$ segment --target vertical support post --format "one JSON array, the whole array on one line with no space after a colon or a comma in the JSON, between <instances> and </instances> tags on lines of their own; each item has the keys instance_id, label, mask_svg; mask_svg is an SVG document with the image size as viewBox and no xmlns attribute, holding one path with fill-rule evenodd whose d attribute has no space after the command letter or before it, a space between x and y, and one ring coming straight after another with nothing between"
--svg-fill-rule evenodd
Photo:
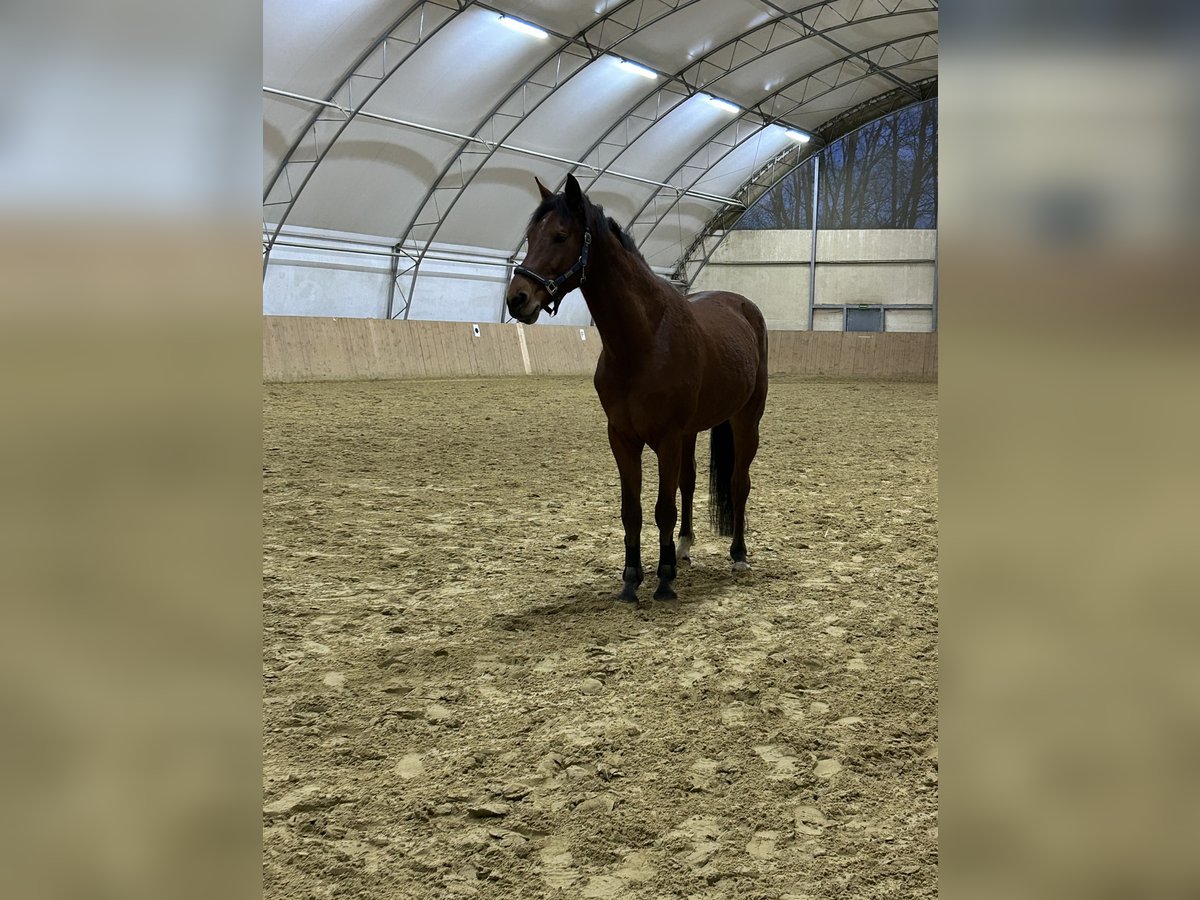
<instances>
[{"instance_id":1,"label":"vertical support post","mask_svg":"<svg viewBox=\"0 0 1200 900\"><path fill-rule=\"evenodd\" d=\"M807 318L807 329L812 332L814 325L817 242L820 176L820 154L816 153L813 157L813 186L811 220L810 279Z\"/></svg>"},{"instance_id":2,"label":"vertical support post","mask_svg":"<svg viewBox=\"0 0 1200 900\"><path fill-rule=\"evenodd\" d=\"M400 246L395 244L392 249L392 254L390 266L390 272L389 287L386 310L386 317L389 321L393 318L394 301L396 289L396 284L398 276L398 265Z\"/></svg>"},{"instance_id":3,"label":"vertical support post","mask_svg":"<svg viewBox=\"0 0 1200 900\"><path fill-rule=\"evenodd\" d=\"M935 226L935 245L933 262L934 266L934 276L932 298L932 317L931 330L936 333L938 329L938 283L939 273L938 242L940 229Z\"/></svg>"},{"instance_id":4,"label":"vertical support post","mask_svg":"<svg viewBox=\"0 0 1200 900\"><path fill-rule=\"evenodd\" d=\"M515 257L510 257L507 261L505 270L506 276L501 295L498 322L503 323L505 319L506 309L506 297L508 286L511 282L515 265Z\"/></svg>"},{"instance_id":5,"label":"vertical support post","mask_svg":"<svg viewBox=\"0 0 1200 900\"><path fill-rule=\"evenodd\" d=\"M416 283L419 271L420 264L420 260L413 260L411 256L409 258L412 263L410 270L411 274L408 293L404 296L405 302L403 313L403 320L409 319L412 302L415 296Z\"/></svg>"}]
</instances>

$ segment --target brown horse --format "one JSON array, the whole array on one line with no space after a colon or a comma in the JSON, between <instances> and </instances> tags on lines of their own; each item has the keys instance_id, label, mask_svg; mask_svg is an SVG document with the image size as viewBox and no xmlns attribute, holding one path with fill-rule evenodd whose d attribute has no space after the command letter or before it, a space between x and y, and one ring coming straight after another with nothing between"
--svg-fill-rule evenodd
<instances>
[{"instance_id":1,"label":"brown horse","mask_svg":"<svg viewBox=\"0 0 1200 900\"><path fill-rule=\"evenodd\" d=\"M621 600L635 602L643 576L640 554L642 451L648 444L659 457L659 488L654 517L661 536L656 599L673 599L677 559L689 559L692 542L692 502L696 479L695 448L698 432L712 428L710 480L711 521L721 535L732 536L730 551L734 571L749 569L745 539L745 510L751 484L749 470L759 445L759 428L768 389L766 325L760 310L744 296L727 292L701 292L686 297L651 270L628 235L585 196L577 180L569 174L564 193L555 195L536 179L542 198L528 225L528 251L507 289L506 304L513 318L531 325L544 309L553 315L565 294L579 286L598 330L603 346L593 382L608 419L608 437L619 470L626 555ZM682 519L677 550L673 537L677 519L676 492L682 488Z\"/></svg>"}]
</instances>

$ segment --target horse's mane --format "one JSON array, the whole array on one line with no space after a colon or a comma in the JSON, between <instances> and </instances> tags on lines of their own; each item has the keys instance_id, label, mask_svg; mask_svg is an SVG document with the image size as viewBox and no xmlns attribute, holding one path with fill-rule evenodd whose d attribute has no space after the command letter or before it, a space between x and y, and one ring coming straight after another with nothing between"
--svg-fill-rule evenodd
<instances>
[{"instance_id":1,"label":"horse's mane","mask_svg":"<svg viewBox=\"0 0 1200 900\"><path fill-rule=\"evenodd\" d=\"M600 217L605 219L607 224L611 230L617 237L625 249L633 253L639 258L645 261L643 256L633 239L613 218L604 216L602 208L599 208Z\"/></svg>"},{"instance_id":2,"label":"horse's mane","mask_svg":"<svg viewBox=\"0 0 1200 900\"><path fill-rule=\"evenodd\" d=\"M648 264L633 239L613 218L606 215L603 207L588 200L587 205L589 225L594 232L602 231L606 228L616 236L623 247L648 266ZM529 228L552 210L567 219L574 215L568 206L564 193L558 193L543 199L530 218Z\"/></svg>"}]
</instances>

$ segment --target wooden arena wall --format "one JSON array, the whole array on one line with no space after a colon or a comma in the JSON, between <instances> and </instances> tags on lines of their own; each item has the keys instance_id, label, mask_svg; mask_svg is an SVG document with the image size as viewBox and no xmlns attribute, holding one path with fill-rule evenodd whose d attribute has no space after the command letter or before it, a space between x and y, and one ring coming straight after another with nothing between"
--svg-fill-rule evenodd
<instances>
[{"instance_id":1,"label":"wooden arena wall","mask_svg":"<svg viewBox=\"0 0 1200 900\"><path fill-rule=\"evenodd\" d=\"M268 382L393 379L541 374L592 374L601 347L596 329L570 326L522 326L510 324L413 321L390 321L385 319L264 316L263 321L263 379ZM772 331L770 335L770 370L772 374L841 378L937 380L937 333L871 333Z\"/></svg>"}]
</instances>

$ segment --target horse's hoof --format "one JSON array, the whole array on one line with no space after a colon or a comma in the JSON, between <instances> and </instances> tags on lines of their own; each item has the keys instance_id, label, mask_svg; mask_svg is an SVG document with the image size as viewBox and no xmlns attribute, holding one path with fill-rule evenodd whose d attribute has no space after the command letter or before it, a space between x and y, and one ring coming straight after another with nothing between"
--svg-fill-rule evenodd
<instances>
[{"instance_id":1,"label":"horse's hoof","mask_svg":"<svg viewBox=\"0 0 1200 900\"><path fill-rule=\"evenodd\" d=\"M735 573L738 572L749 571L751 568L750 564L744 560L733 561L732 568Z\"/></svg>"},{"instance_id":2,"label":"horse's hoof","mask_svg":"<svg viewBox=\"0 0 1200 900\"><path fill-rule=\"evenodd\" d=\"M637 604L638 600L636 589L632 586L627 585L617 598L619 602Z\"/></svg>"},{"instance_id":3,"label":"horse's hoof","mask_svg":"<svg viewBox=\"0 0 1200 900\"><path fill-rule=\"evenodd\" d=\"M685 538L680 538L677 544L676 556L678 561L691 562L690 550L692 545L692 540Z\"/></svg>"},{"instance_id":4,"label":"horse's hoof","mask_svg":"<svg viewBox=\"0 0 1200 900\"><path fill-rule=\"evenodd\" d=\"M660 582L653 596L654 600L673 600L677 599L677 595L669 582Z\"/></svg>"}]
</instances>

